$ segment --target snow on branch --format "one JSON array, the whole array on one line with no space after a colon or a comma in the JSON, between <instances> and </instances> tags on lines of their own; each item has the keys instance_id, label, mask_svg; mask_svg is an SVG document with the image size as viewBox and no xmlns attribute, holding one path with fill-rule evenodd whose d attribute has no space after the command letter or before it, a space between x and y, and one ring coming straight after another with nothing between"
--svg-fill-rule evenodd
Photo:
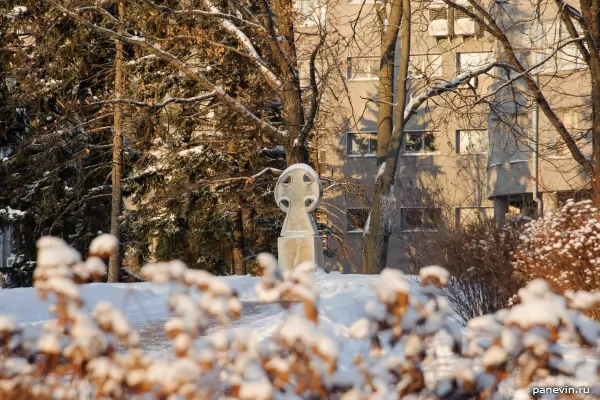
<instances>
[{"instance_id":1,"label":"snow on branch","mask_svg":"<svg viewBox=\"0 0 600 400\"><path fill-rule=\"evenodd\" d=\"M0 220L13 221L19 220L24 218L26 213L20 210L12 209L11 207L7 207L3 209L0 209Z\"/></svg>"},{"instance_id":2,"label":"snow on branch","mask_svg":"<svg viewBox=\"0 0 600 400\"><path fill-rule=\"evenodd\" d=\"M280 87L282 83L272 71L267 66L258 53L248 36L237 26L230 20L223 18L219 18L220 24L235 37L238 43L244 48L254 61L270 86L276 89ZM216 14L220 13L218 9L212 4L210 0L204 0L203 2L208 9L213 13Z\"/></svg>"},{"instance_id":3,"label":"snow on branch","mask_svg":"<svg viewBox=\"0 0 600 400\"><path fill-rule=\"evenodd\" d=\"M135 65L143 61L145 61L149 59L156 59L156 56L152 54L150 55L148 55L140 57L134 60L129 61L124 64L128 65Z\"/></svg>"},{"instance_id":4,"label":"snow on branch","mask_svg":"<svg viewBox=\"0 0 600 400\"><path fill-rule=\"evenodd\" d=\"M585 39L581 37L566 41L559 46L550 54L544 58L539 62L531 66L521 73L519 73L502 84L493 91L481 97L477 102L478 103L482 101L487 98L491 97L498 93L499 91L513 83L524 76L532 72L543 65L556 55L561 49L567 46L576 42L580 42ZM507 67L514 70L514 67L508 66Z\"/></svg>"},{"instance_id":5,"label":"snow on branch","mask_svg":"<svg viewBox=\"0 0 600 400\"><path fill-rule=\"evenodd\" d=\"M283 171L279 169L273 168L266 168L256 174L252 175L251 179L256 179L261 176L267 174L272 174L276 176L280 176Z\"/></svg>"},{"instance_id":6,"label":"snow on branch","mask_svg":"<svg viewBox=\"0 0 600 400\"><path fill-rule=\"evenodd\" d=\"M225 185L232 184L242 181L246 181L253 184L256 179L264 175L270 175L279 176L283 171L279 169L268 167L257 173L249 177L239 177L223 179L210 182L209 183L210 186L217 185L214 189L219 189Z\"/></svg>"},{"instance_id":7,"label":"snow on branch","mask_svg":"<svg viewBox=\"0 0 600 400\"><path fill-rule=\"evenodd\" d=\"M513 69L510 65L498 62L492 62L466 71L458 75L453 79L449 81L445 81L435 86L426 89L414 96L411 96L404 112L404 123L408 122L412 115L416 113L419 107L428 99L452 90L458 87L464 83L475 77L486 73L495 67L500 66Z\"/></svg>"},{"instance_id":8,"label":"snow on branch","mask_svg":"<svg viewBox=\"0 0 600 400\"><path fill-rule=\"evenodd\" d=\"M48 0L58 9L91 30L132 45L140 47L155 55L159 58L167 62L197 82L206 90L215 92L215 96L226 104L233 110L241 114L253 123L253 125L270 137L275 138L279 138L287 135L287 132L279 129L257 116L239 101L228 94L222 86L218 86L212 82L203 74L197 71L174 55L142 37L125 34L121 34L113 30L99 26L84 18L77 12L71 10L60 4L55 0Z\"/></svg>"},{"instance_id":9,"label":"snow on branch","mask_svg":"<svg viewBox=\"0 0 600 400\"><path fill-rule=\"evenodd\" d=\"M156 109L164 108L166 106L172 103L180 104L184 104L193 103L209 99L216 96L216 91L212 91L212 92L205 94L189 98L169 98L164 101L160 103L154 104L151 101L147 102L136 101L129 99L117 99L95 102L89 105L112 104L118 104L118 103L142 107L148 107Z\"/></svg>"},{"instance_id":10,"label":"snow on branch","mask_svg":"<svg viewBox=\"0 0 600 400\"><path fill-rule=\"evenodd\" d=\"M217 11L209 11L194 9L175 10L163 5L159 5L154 2L150 0L142 0L147 4L153 8L160 11L174 15L193 15L212 16L233 21L262 30L264 30L263 26L257 23L252 22L238 16Z\"/></svg>"},{"instance_id":11,"label":"snow on branch","mask_svg":"<svg viewBox=\"0 0 600 400\"><path fill-rule=\"evenodd\" d=\"M581 12L577 9L571 5L564 3L563 8L567 13L569 15L579 22L579 23L584 24L584 18Z\"/></svg>"}]
</instances>

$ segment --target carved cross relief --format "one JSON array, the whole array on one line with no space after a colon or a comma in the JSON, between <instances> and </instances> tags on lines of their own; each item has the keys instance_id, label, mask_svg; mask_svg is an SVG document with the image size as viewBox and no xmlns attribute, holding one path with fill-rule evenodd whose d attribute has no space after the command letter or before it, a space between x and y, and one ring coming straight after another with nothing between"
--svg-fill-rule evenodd
<instances>
[{"instance_id":1,"label":"carved cross relief","mask_svg":"<svg viewBox=\"0 0 600 400\"><path fill-rule=\"evenodd\" d=\"M280 209L286 213L286 216L281 233L281 237L290 236L318 236L318 230L312 214L317 208L322 198L322 185L317 174L309 165L303 164L294 164L286 169L280 176L275 187L275 200Z\"/></svg>"}]
</instances>

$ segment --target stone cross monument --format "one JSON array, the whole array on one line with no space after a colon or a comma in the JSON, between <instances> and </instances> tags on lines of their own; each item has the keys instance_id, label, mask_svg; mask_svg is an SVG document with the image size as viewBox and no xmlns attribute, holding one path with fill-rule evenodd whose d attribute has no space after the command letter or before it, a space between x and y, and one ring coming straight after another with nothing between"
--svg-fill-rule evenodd
<instances>
[{"instance_id":1,"label":"stone cross monument","mask_svg":"<svg viewBox=\"0 0 600 400\"><path fill-rule=\"evenodd\" d=\"M281 235L278 239L278 261L283 268L290 269L305 261L313 261L320 267L324 267L323 240L319 233L313 217L312 212L317 209L322 197L322 185L317 174L308 164L294 164L289 167L280 175L275 188L275 200L280 209L287 214L282 228Z\"/></svg>"}]
</instances>

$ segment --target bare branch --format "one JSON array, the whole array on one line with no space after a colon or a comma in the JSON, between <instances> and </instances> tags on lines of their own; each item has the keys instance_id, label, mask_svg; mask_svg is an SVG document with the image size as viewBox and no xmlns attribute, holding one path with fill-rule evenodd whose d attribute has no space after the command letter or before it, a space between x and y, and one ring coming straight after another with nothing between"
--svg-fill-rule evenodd
<instances>
[{"instance_id":1,"label":"bare branch","mask_svg":"<svg viewBox=\"0 0 600 400\"><path fill-rule=\"evenodd\" d=\"M266 168L256 174L252 175L251 179L255 179L263 175L268 174L272 174L276 176L280 176L283 171L279 169L271 168Z\"/></svg>"},{"instance_id":2,"label":"bare branch","mask_svg":"<svg viewBox=\"0 0 600 400\"><path fill-rule=\"evenodd\" d=\"M270 175L279 176L283 171L279 169L268 167L257 173L249 177L239 177L223 179L209 182L206 182L205 185L211 186L213 190L220 190L225 186L233 184L244 181L249 183L253 183L258 178L264 175Z\"/></svg>"},{"instance_id":3,"label":"bare branch","mask_svg":"<svg viewBox=\"0 0 600 400\"><path fill-rule=\"evenodd\" d=\"M91 106L93 105L110 104L124 104L142 107L147 107L151 108L158 109L162 108L172 103L183 104L193 103L205 100L212 98L216 96L216 92L214 90L213 92L202 95L189 98L169 98L161 103L153 104L150 102L144 102L136 101L129 99L116 99L96 102L88 104Z\"/></svg>"},{"instance_id":4,"label":"bare branch","mask_svg":"<svg viewBox=\"0 0 600 400\"><path fill-rule=\"evenodd\" d=\"M53 5L91 30L104 34L114 39L123 41L129 44L143 48L160 58L164 60L197 82L206 91L215 92L215 96L224 102L235 111L240 113L247 117L256 127L267 135L273 138L279 138L287 135L287 132L279 129L261 119L249 110L240 102L227 94L223 88L214 84L201 73L195 70L172 54L167 51L163 50L154 44L141 37L124 34L120 34L110 29L98 26L60 4L55 0L49 0Z\"/></svg>"},{"instance_id":5,"label":"bare branch","mask_svg":"<svg viewBox=\"0 0 600 400\"><path fill-rule=\"evenodd\" d=\"M558 7L562 10L560 14L561 20L564 22L571 37L576 39L579 38L579 34L571 18L575 18L574 15L573 10L577 12L574 14L580 16L582 20L578 20L581 25L585 27L585 25L583 22L583 16L576 10L572 7L565 4L563 0L555 0ZM583 57L585 61L588 66L590 65L590 54L588 50L584 45L583 41L578 41L576 44L579 52ZM589 42L589 31L586 30L585 38Z\"/></svg>"},{"instance_id":6,"label":"bare branch","mask_svg":"<svg viewBox=\"0 0 600 400\"><path fill-rule=\"evenodd\" d=\"M572 137L561 119L557 116L539 86L530 75L525 73L522 78L543 113L564 141L574 160L582 166L586 173L590 178L594 178L594 167L589 159L587 159ZM477 13L462 5L458 4L452 0L443 0L448 6L461 11L478 23L489 33L496 38L502 46L509 61L517 72L522 73L526 71L516 54L511 42L498 24L493 16L487 11L475 0L468 0L468 4L472 6Z\"/></svg>"},{"instance_id":7,"label":"bare branch","mask_svg":"<svg viewBox=\"0 0 600 400\"><path fill-rule=\"evenodd\" d=\"M246 50L265 78L268 84L274 89L278 89L282 84L281 82L274 72L269 69L258 53L248 36L237 26L227 19L220 17L219 21L222 27L232 34L240 45ZM220 11L212 4L210 0L204 0L203 2L212 13L220 13Z\"/></svg>"},{"instance_id":8,"label":"bare branch","mask_svg":"<svg viewBox=\"0 0 600 400\"><path fill-rule=\"evenodd\" d=\"M577 9L571 5L567 4L562 1L561 2L563 11L565 12L571 17L583 25L585 22L584 18L581 12Z\"/></svg>"},{"instance_id":9,"label":"bare branch","mask_svg":"<svg viewBox=\"0 0 600 400\"><path fill-rule=\"evenodd\" d=\"M585 39L580 37L580 38L570 40L565 42L556 48L551 54L546 57L541 61L533 65L524 71L516 75L508 80L498 87L493 91L481 97L475 104L482 102L482 101L499 93L499 91L515 82L519 79L523 78L524 75L531 73L536 69L543 65L556 55L561 49L573 43L580 42ZM514 69L511 65L506 65L507 68Z\"/></svg>"},{"instance_id":10,"label":"bare branch","mask_svg":"<svg viewBox=\"0 0 600 400\"><path fill-rule=\"evenodd\" d=\"M194 15L209 16L216 17L224 19L232 20L257 29L264 30L263 26L257 23L255 23L231 14L223 13L219 11L208 11L195 9L175 10L169 7L163 5L159 5L154 2L150 0L142 0L147 4L153 8L160 11L170 14L175 15Z\"/></svg>"},{"instance_id":11,"label":"bare branch","mask_svg":"<svg viewBox=\"0 0 600 400\"><path fill-rule=\"evenodd\" d=\"M486 73L495 67L502 66L513 69L510 65L498 62L492 62L462 73L458 75L453 79L442 83L436 86L428 88L416 95L411 97L408 102L404 111L404 123L408 122L411 117L415 114L420 106L427 100L435 96L438 96L454 89L473 78Z\"/></svg>"},{"instance_id":12,"label":"bare branch","mask_svg":"<svg viewBox=\"0 0 600 400\"><path fill-rule=\"evenodd\" d=\"M293 65L291 64L282 47L279 40L280 36L277 34L275 26L276 26L275 20L273 13L269 4L266 0L262 0L260 3L261 10L264 16L264 22L266 25L268 34L264 38L269 42L269 46L275 59L281 68L282 71L289 70L293 70Z\"/></svg>"},{"instance_id":13,"label":"bare branch","mask_svg":"<svg viewBox=\"0 0 600 400\"><path fill-rule=\"evenodd\" d=\"M315 67L316 56L325 42L327 37L327 32L322 32L320 40L311 53L309 64L309 78L311 91L310 108L306 123L301 131L299 140L304 141L314 125L314 120L316 116L319 104L319 92L316 80L316 65Z\"/></svg>"}]
</instances>

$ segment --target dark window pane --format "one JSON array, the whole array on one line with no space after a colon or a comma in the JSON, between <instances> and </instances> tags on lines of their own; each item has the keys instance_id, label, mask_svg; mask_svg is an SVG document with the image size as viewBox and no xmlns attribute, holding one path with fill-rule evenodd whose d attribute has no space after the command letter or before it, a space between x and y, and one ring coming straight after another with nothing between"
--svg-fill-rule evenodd
<instances>
[{"instance_id":1,"label":"dark window pane","mask_svg":"<svg viewBox=\"0 0 600 400\"><path fill-rule=\"evenodd\" d=\"M402 230L408 230L421 228L422 222L422 209L410 209L406 208L402 210Z\"/></svg>"},{"instance_id":2,"label":"dark window pane","mask_svg":"<svg viewBox=\"0 0 600 400\"><path fill-rule=\"evenodd\" d=\"M423 143L423 150L426 152L434 152L436 151L435 144L435 138L433 133L429 132L424 134Z\"/></svg>"},{"instance_id":3,"label":"dark window pane","mask_svg":"<svg viewBox=\"0 0 600 400\"><path fill-rule=\"evenodd\" d=\"M438 227L442 217L441 209L423 208L402 208L402 230L432 229L434 229Z\"/></svg>"},{"instance_id":4,"label":"dark window pane","mask_svg":"<svg viewBox=\"0 0 600 400\"><path fill-rule=\"evenodd\" d=\"M368 136L362 135L358 135L352 134L350 140L351 140L350 145L350 154L354 154L356 155L363 154L367 154L369 149L369 140Z\"/></svg>"},{"instance_id":5,"label":"dark window pane","mask_svg":"<svg viewBox=\"0 0 600 400\"><path fill-rule=\"evenodd\" d=\"M376 154L377 152L377 141L376 136L375 138L371 138L369 142L369 152L372 154Z\"/></svg>"},{"instance_id":6,"label":"dark window pane","mask_svg":"<svg viewBox=\"0 0 600 400\"><path fill-rule=\"evenodd\" d=\"M423 133L419 132L420 133L407 133L406 136L406 141L405 152L408 153L412 153L421 152L422 148L422 137Z\"/></svg>"},{"instance_id":7,"label":"dark window pane","mask_svg":"<svg viewBox=\"0 0 600 400\"><path fill-rule=\"evenodd\" d=\"M442 215L441 214L441 209L423 209L423 228L430 229L437 228L441 220Z\"/></svg>"}]
</instances>

